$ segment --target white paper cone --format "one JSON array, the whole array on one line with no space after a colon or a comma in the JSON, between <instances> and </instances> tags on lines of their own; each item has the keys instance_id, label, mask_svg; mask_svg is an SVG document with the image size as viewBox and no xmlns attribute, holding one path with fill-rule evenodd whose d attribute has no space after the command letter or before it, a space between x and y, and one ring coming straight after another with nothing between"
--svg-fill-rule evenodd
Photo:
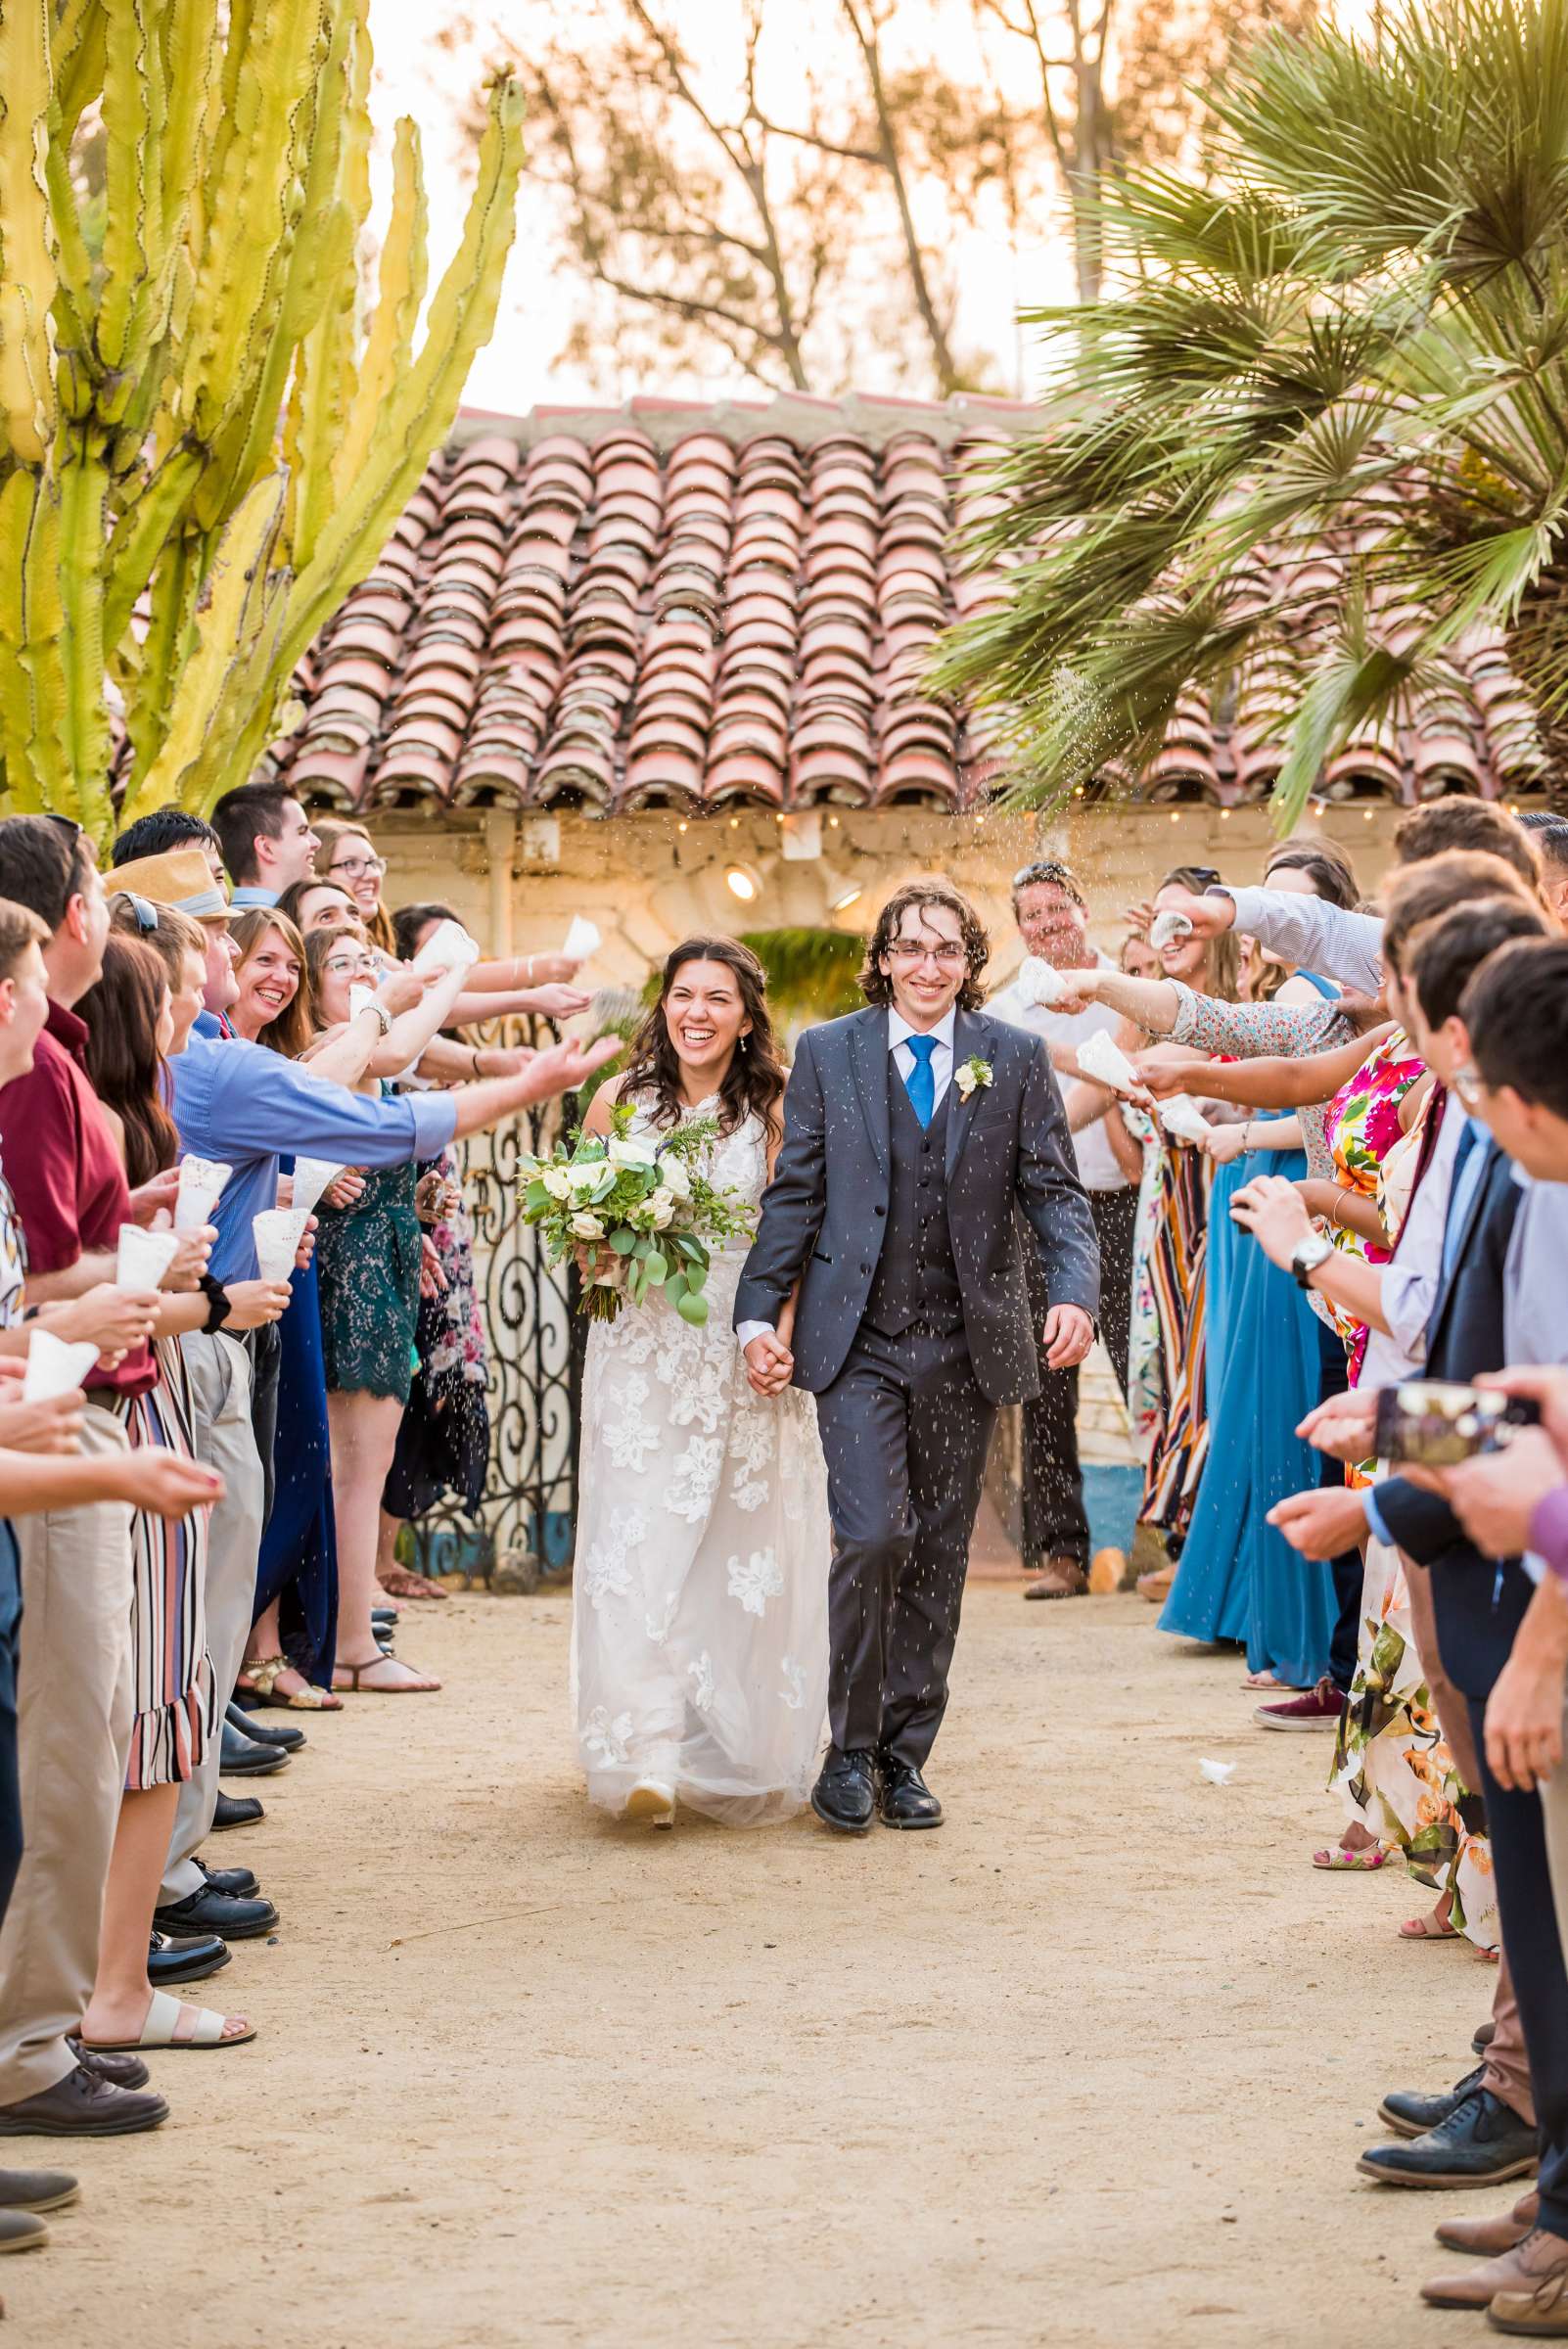
<instances>
[{"instance_id":1,"label":"white paper cone","mask_svg":"<svg viewBox=\"0 0 1568 2349\"><path fill-rule=\"evenodd\" d=\"M174 1213L174 1229L178 1232L199 1229L210 1221L210 1213L232 1174L232 1168L224 1163L205 1160L192 1154L182 1158L179 1168L179 1182Z\"/></svg>"},{"instance_id":2,"label":"white paper cone","mask_svg":"<svg viewBox=\"0 0 1568 2349\"><path fill-rule=\"evenodd\" d=\"M586 961L598 950L602 943L601 934L596 925L585 917L578 915L574 918L569 928L562 951L565 956L579 961Z\"/></svg>"},{"instance_id":3,"label":"white paper cone","mask_svg":"<svg viewBox=\"0 0 1568 2349\"><path fill-rule=\"evenodd\" d=\"M1030 955L1020 966L1016 983L1019 993L1025 1002L1043 1008L1052 1008L1070 994L1071 990L1064 975L1041 957Z\"/></svg>"},{"instance_id":4,"label":"white paper cone","mask_svg":"<svg viewBox=\"0 0 1568 2349\"><path fill-rule=\"evenodd\" d=\"M1139 1080L1132 1064L1108 1034L1101 1032L1091 1036L1077 1047L1077 1059L1082 1073L1124 1092L1130 1091L1138 1085Z\"/></svg>"},{"instance_id":5,"label":"white paper cone","mask_svg":"<svg viewBox=\"0 0 1568 2349\"><path fill-rule=\"evenodd\" d=\"M377 990L368 984L356 982L349 987L349 1019L357 1018L361 1012L374 1005Z\"/></svg>"},{"instance_id":6,"label":"white paper cone","mask_svg":"<svg viewBox=\"0 0 1568 2349\"><path fill-rule=\"evenodd\" d=\"M1202 1776L1210 1783L1217 1785L1225 1785L1234 1773L1237 1765L1207 1758L1200 1758L1198 1766Z\"/></svg>"},{"instance_id":7,"label":"white paper cone","mask_svg":"<svg viewBox=\"0 0 1568 2349\"><path fill-rule=\"evenodd\" d=\"M116 1259L115 1284L139 1292L157 1290L180 1247L180 1234L173 1229L150 1230L135 1224L122 1224L119 1228Z\"/></svg>"},{"instance_id":8,"label":"white paper cone","mask_svg":"<svg viewBox=\"0 0 1568 2349\"><path fill-rule=\"evenodd\" d=\"M1209 1124L1190 1097L1183 1093L1175 1095L1157 1105L1157 1113L1164 1129L1179 1138L1191 1142L1201 1141L1210 1130Z\"/></svg>"},{"instance_id":9,"label":"white paper cone","mask_svg":"<svg viewBox=\"0 0 1568 2349\"><path fill-rule=\"evenodd\" d=\"M313 1214L324 1192L345 1170L342 1165L311 1158L297 1158L294 1172L293 1208L289 1212L308 1215Z\"/></svg>"},{"instance_id":10,"label":"white paper cone","mask_svg":"<svg viewBox=\"0 0 1568 2349\"><path fill-rule=\"evenodd\" d=\"M98 1349L90 1342L65 1342L48 1329L36 1328L31 1333L23 1381L23 1402L44 1402L78 1388L98 1358Z\"/></svg>"},{"instance_id":11,"label":"white paper cone","mask_svg":"<svg viewBox=\"0 0 1568 2349\"><path fill-rule=\"evenodd\" d=\"M1156 914L1149 933L1149 944L1157 951L1174 944L1182 938L1191 935L1193 928L1190 918L1173 909Z\"/></svg>"},{"instance_id":12,"label":"white paper cone","mask_svg":"<svg viewBox=\"0 0 1568 2349\"><path fill-rule=\"evenodd\" d=\"M461 969L467 971L480 957L480 945L458 921L448 918L441 921L413 958L412 968L419 971Z\"/></svg>"},{"instance_id":13,"label":"white paper cone","mask_svg":"<svg viewBox=\"0 0 1568 2349\"><path fill-rule=\"evenodd\" d=\"M295 1259L304 1232L307 1215L297 1209L263 1211L253 1218L253 1230L256 1252L258 1278L275 1283L289 1280L295 1267Z\"/></svg>"}]
</instances>

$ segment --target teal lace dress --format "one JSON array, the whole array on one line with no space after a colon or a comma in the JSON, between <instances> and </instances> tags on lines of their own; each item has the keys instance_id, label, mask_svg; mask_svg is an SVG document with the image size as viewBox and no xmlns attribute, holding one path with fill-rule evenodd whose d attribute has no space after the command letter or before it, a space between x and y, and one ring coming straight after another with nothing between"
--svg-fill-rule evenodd
<instances>
[{"instance_id":1,"label":"teal lace dress","mask_svg":"<svg viewBox=\"0 0 1568 2349\"><path fill-rule=\"evenodd\" d=\"M317 1246L324 1366L328 1392L365 1392L407 1403L415 1361L422 1243L415 1207L416 1166L410 1162L366 1173L364 1193L352 1207L339 1212L322 1203Z\"/></svg>"}]
</instances>

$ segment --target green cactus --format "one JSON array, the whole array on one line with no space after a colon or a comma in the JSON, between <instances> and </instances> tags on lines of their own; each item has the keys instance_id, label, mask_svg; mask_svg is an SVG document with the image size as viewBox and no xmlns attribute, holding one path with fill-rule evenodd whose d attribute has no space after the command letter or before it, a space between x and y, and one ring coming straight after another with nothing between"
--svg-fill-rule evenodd
<instances>
[{"instance_id":1,"label":"green cactus","mask_svg":"<svg viewBox=\"0 0 1568 2349\"><path fill-rule=\"evenodd\" d=\"M463 242L432 300L423 343L413 341L427 281L426 207L415 125L397 123L392 213L381 248L376 307L362 316L357 292L369 208L371 52L365 0L0 0L0 808L69 812L102 838L115 821L109 789L117 713L129 753L121 820L173 801L200 812L250 773L276 730L296 662L349 588L365 576L454 415L471 361L493 328L523 157L516 85L495 83ZM101 124L105 175L101 248L69 166L83 119Z\"/></svg>"}]
</instances>

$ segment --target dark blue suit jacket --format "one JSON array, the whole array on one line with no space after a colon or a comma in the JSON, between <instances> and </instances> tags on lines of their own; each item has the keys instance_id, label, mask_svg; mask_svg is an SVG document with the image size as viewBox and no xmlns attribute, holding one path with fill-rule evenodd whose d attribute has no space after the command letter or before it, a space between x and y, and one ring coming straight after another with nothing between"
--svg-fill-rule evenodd
<instances>
[{"instance_id":1,"label":"dark blue suit jacket","mask_svg":"<svg viewBox=\"0 0 1568 2349\"><path fill-rule=\"evenodd\" d=\"M1430 1567L1440 1648L1444 1669L1463 1693L1484 1701L1506 1660L1534 1587L1516 1558L1499 1564L1476 1550L1446 1500L1396 1476L1377 1487L1378 1511L1396 1543L1414 1560ZM1429 1324L1426 1376L1464 1382L1505 1363L1503 1270L1522 1194L1510 1159L1490 1141L1483 1171L1471 1200L1448 1280L1441 1290Z\"/></svg>"}]
</instances>

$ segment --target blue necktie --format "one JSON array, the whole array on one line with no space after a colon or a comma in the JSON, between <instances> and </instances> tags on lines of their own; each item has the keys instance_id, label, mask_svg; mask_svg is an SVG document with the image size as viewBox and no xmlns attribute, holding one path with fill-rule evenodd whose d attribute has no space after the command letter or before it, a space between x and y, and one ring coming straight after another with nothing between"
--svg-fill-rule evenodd
<instances>
[{"instance_id":1,"label":"blue necktie","mask_svg":"<svg viewBox=\"0 0 1568 2349\"><path fill-rule=\"evenodd\" d=\"M1441 1254L1441 1269L1444 1282L1449 1278L1478 1176L1467 1186L1464 1180L1466 1167L1479 1139L1474 1120L1468 1120L1460 1133L1455 1151L1450 1193L1450 1202Z\"/></svg>"},{"instance_id":2,"label":"blue necktie","mask_svg":"<svg viewBox=\"0 0 1568 2349\"><path fill-rule=\"evenodd\" d=\"M932 1063L938 1040L935 1036L911 1035L904 1039L915 1063L906 1082L908 1099L923 1129L929 1126L935 1110L935 1077Z\"/></svg>"}]
</instances>

